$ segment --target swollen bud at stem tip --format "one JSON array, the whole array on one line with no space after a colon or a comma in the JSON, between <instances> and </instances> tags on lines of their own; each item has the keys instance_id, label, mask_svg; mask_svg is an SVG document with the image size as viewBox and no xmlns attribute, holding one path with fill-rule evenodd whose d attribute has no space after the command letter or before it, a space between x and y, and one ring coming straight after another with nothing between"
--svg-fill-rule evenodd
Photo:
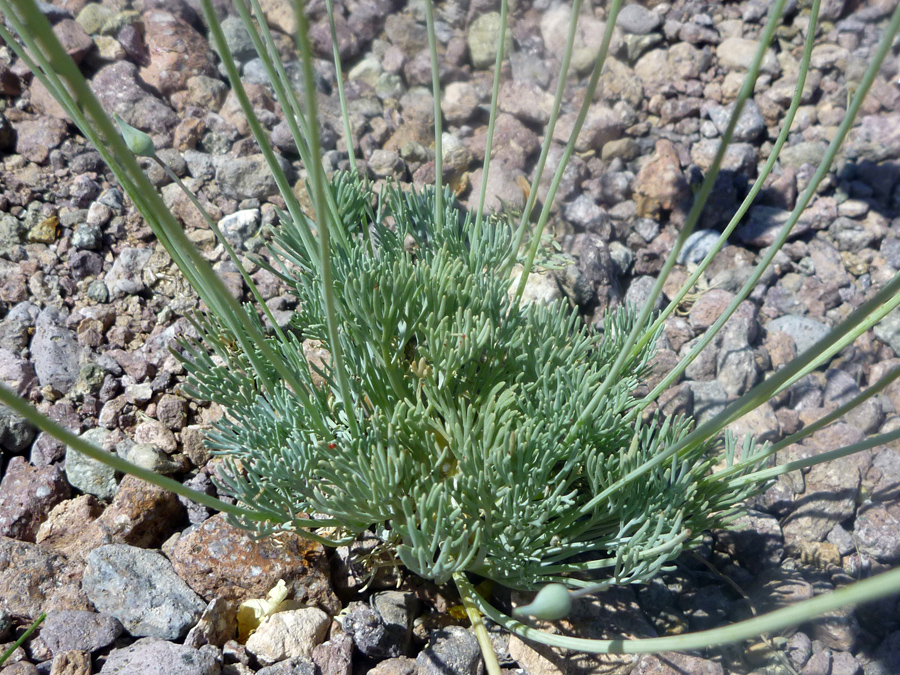
<instances>
[{"instance_id":1,"label":"swollen bud at stem tip","mask_svg":"<svg viewBox=\"0 0 900 675\"><path fill-rule=\"evenodd\" d=\"M117 114L113 116L129 149L137 156L154 157L156 153L154 143L149 135L133 127L120 118Z\"/></svg>"},{"instance_id":2,"label":"swollen bud at stem tip","mask_svg":"<svg viewBox=\"0 0 900 675\"><path fill-rule=\"evenodd\" d=\"M515 617L529 616L546 620L555 620L563 618L570 613L572 605L572 596L566 587L561 584L550 584L541 589L536 596L532 603L515 609L513 613Z\"/></svg>"}]
</instances>

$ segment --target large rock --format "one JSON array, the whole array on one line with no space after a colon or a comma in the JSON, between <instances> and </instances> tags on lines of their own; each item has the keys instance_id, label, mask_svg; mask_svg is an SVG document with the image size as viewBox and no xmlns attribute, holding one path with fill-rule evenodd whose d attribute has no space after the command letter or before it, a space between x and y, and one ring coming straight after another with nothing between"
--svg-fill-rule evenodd
<instances>
[{"instance_id":1,"label":"large rock","mask_svg":"<svg viewBox=\"0 0 900 675\"><path fill-rule=\"evenodd\" d=\"M176 640L184 636L197 621L206 605L175 572L171 564L159 553L126 545L113 544L96 548L87 557L88 564L84 572L83 587L97 609L118 619L130 634L139 637L154 637L165 640Z\"/></svg>"}]
</instances>

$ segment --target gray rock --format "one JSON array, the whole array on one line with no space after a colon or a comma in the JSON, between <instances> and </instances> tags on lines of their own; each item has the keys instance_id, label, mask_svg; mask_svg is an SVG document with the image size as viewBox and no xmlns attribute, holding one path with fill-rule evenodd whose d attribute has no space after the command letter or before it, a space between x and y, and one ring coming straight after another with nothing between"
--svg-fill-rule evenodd
<instances>
[{"instance_id":1,"label":"gray rock","mask_svg":"<svg viewBox=\"0 0 900 675\"><path fill-rule=\"evenodd\" d=\"M106 275L104 280L113 299L139 293L145 289L145 284L143 280L143 270L153 253L151 248L135 248L127 247L121 251L110 270Z\"/></svg>"},{"instance_id":2,"label":"gray rock","mask_svg":"<svg viewBox=\"0 0 900 675\"><path fill-rule=\"evenodd\" d=\"M693 391L694 399L694 412L696 425L702 424L724 410L728 400L728 395L723 386L717 379L703 382L687 382Z\"/></svg>"},{"instance_id":3,"label":"gray rock","mask_svg":"<svg viewBox=\"0 0 900 675\"><path fill-rule=\"evenodd\" d=\"M216 169L214 156L208 153L190 149L185 151L181 154L187 166L187 170L190 176L197 179L209 180L215 177Z\"/></svg>"},{"instance_id":4,"label":"gray rock","mask_svg":"<svg viewBox=\"0 0 900 675\"><path fill-rule=\"evenodd\" d=\"M98 613L78 610L48 611L46 621L41 626L41 638L54 655L71 650L79 650L92 653L110 645L121 635L123 628L120 622L113 617Z\"/></svg>"},{"instance_id":5,"label":"gray rock","mask_svg":"<svg viewBox=\"0 0 900 675\"><path fill-rule=\"evenodd\" d=\"M4 405L0 410L0 446L13 453L20 453L25 451L32 442L36 434L36 430L31 423Z\"/></svg>"},{"instance_id":6,"label":"gray rock","mask_svg":"<svg viewBox=\"0 0 900 675\"><path fill-rule=\"evenodd\" d=\"M245 62L249 60L258 57L249 33L240 17L235 15L231 15L222 20L221 25L225 40L234 59L239 63Z\"/></svg>"},{"instance_id":7,"label":"gray rock","mask_svg":"<svg viewBox=\"0 0 900 675\"><path fill-rule=\"evenodd\" d=\"M55 390L63 394L68 393L77 382L81 349L71 331L65 327L66 314L52 306L48 306L40 313L35 324L35 331L31 346L34 368L41 386L50 386Z\"/></svg>"},{"instance_id":8,"label":"gray rock","mask_svg":"<svg viewBox=\"0 0 900 675\"><path fill-rule=\"evenodd\" d=\"M661 24L661 19L659 15L644 7L638 4L629 4L621 9L617 18L617 26L626 32L638 35L643 35L651 33L659 28Z\"/></svg>"},{"instance_id":9,"label":"gray rock","mask_svg":"<svg viewBox=\"0 0 900 675\"><path fill-rule=\"evenodd\" d=\"M751 98L746 101L734 130L733 141L738 142L754 142L766 131L765 121L755 100ZM707 110L710 117L720 134L724 134L734 110L734 103L728 106L714 105Z\"/></svg>"},{"instance_id":10,"label":"gray rock","mask_svg":"<svg viewBox=\"0 0 900 675\"><path fill-rule=\"evenodd\" d=\"M785 146L779 155L779 160L783 167L799 168L805 164L809 164L818 167L823 160L829 144L818 141L805 141L789 146Z\"/></svg>"},{"instance_id":11,"label":"gray rock","mask_svg":"<svg viewBox=\"0 0 900 675\"><path fill-rule=\"evenodd\" d=\"M222 667L220 653L217 648L209 645L196 649L154 638L149 637L138 640L128 647L112 650L107 657L99 675L132 675L138 673L142 675L219 675Z\"/></svg>"},{"instance_id":12,"label":"gray rock","mask_svg":"<svg viewBox=\"0 0 900 675\"><path fill-rule=\"evenodd\" d=\"M405 653L403 635L397 635L395 630L389 634L387 627L378 612L373 608L361 603L356 603L345 616L343 622L344 629L353 639L358 650L367 656L375 658L387 658L400 656Z\"/></svg>"},{"instance_id":13,"label":"gray rock","mask_svg":"<svg viewBox=\"0 0 900 675\"><path fill-rule=\"evenodd\" d=\"M91 494L103 500L111 500L115 494L117 487L115 470L100 462L90 458L67 445L65 468L67 479L72 486L86 493ZM97 427L83 432L80 437L84 440L104 450L108 450L107 445L111 435L108 429Z\"/></svg>"},{"instance_id":14,"label":"gray rock","mask_svg":"<svg viewBox=\"0 0 900 675\"><path fill-rule=\"evenodd\" d=\"M92 89L108 112L118 114L129 124L148 133L159 133L173 129L180 121L179 116L163 102L145 90L138 76L138 68L134 63L122 60L102 68L91 80Z\"/></svg>"},{"instance_id":15,"label":"gray rock","mask_svg":"<svg viewBox=\"0 0 900 675\"><path fill-rule=\"evenodd\" d=\"M96 279L88 285L87 293L88 297L95 302L102 304L109 302L109 290L105 282L100 279Z\"/></svg>"},{"instance_id":16,"label":"gray rock","mask_svg":"<svg viewBox=\"0 0 900 675\"><path fill-rule=\"evenodd\" d=\"M13 306L4 319L0 323L0 344L11 352L19 352L27 347L31 339L32 329L35 325L37 319L41 312L40 308L35 304L29 301L23 301Z\"/></svg>"},{"instance_id":17,"label":"gray rock","mask_svg":"<svg viewBox=\"0 0 900 675\"><path fill-rule=\"evenodd\" d=\"M5 213L0 215L0 252L4 252L13 247L23 243L26 229L24 223L10 214Z\"/></svg>"},{"instance_id":18,"label":"gray rock","mask_svg":"<svg viewBox=\"0 0 900 675\"><path fill-rule=\"evenodd\" d=\"M86 223L82 223L75 228L72 237L72 244L75 248L89 250L95 250L99 249L102 243L102 232L99 226Z\"/></svg>"},{"instance_id":19,"label":"gray rock","mask_svg":"<svg viewBox=\"0 0 900 675\"><path fill-rule=\"evenodd\" d=\"M715 230L704 229L695 231L688 237L677 258L677 262L682 265L688 263L700 263L714 246L718 240L721 233Z\"/></svg>"},{"instance_id":20,"label":"gray rock","mask_svg":"<svg viewBox=\"0 0 900 675\"><path fill-rule=\"evenodd\" d=\"M750 67L757 49L757 41L739 37L730 37L722 40L716 50L720 66L728 70L746 71ZM781 68L773 50L769 48L763 58L761 65L761 71L776 77L780 74Z\"/></svg>"},{"instance_id":21,"label":"gray rock","mask_svg":"<svg viewBox=\"0 0 900 675\"><path fill-rule=\"evenodd\" d=\"M632 305L639 311L643 308L649 298L652 288L656 281L655 277L649 276L641 276L632 280L626 292L624 301L626 305ZM665 307L665 303L662 292L657 298L654 307L654 311L660 311Z\"/></svg>"},{"instance_id":22,"label":"gray rock","mask_svg":"<svg viewBox=\"0 0 900 675\"><path fill-rule=\"evenodd\" d=\"M246 241L255 235L259 231L260 217L260 209L243 209L224 217L219 221L218 226L224 236L235 249L239 251L243 248Z\"/></svg>"},{"instance_id":23,"label":"gray rock","mask_svg":"<svg viewBox=\"0 0 900 675\"><path fill-rule=\"evenodd\" d=\"M353 649L353 641L347 634L336 636L313 649L312 659L320 675L351 675L352 671Z\"/></svg>"},{"instance_id":24,"label":"gray rock","mask_svg":"<svg viewBox=\"0 0 900 675\"><path fill-rule=\"evenodd\" d=\"M862 116L861 122L853 129L849 135L842 152L848 159L867 160L878 162L900 158L900 112L891 112L884 114Z\"/></svg>"},{"instance_id":25,"label":"gray rock","mask_svg":"<svg viewBox=\"0 0 900 675\"><path fill-rule=\"evenodd\" d=\"M831 329L826 324L808 317L797 315L786 315L773 320L766 324L766 329L784 332L792 337L797 348L797 352L801 353L811 347L817 342L828 335Z\"/></svg>"},{"instance_id":26,"label":"gray rock","mask_svg":"<svg viewBox=\"0 0 900 675\"><path fill-rule=\"evenodd\" d=\"M887 564L895 564L900 563L900 508L895 504L885 504L877 503L866 505L861 508L856 518L854 529L854 535L859 547L860 552L873 557L880 562Z\"/></svg>"},{"instance_id":27,"label":"gray rock","mask_svg":"<svg viewBox=\"0 0 900 675\"><path fill-rule=\"evenodd\" d=\"M254 198L263 200L278 193L278 189L274 177L263 155L257 154L244 157L231 158L218 164L216 171L216 180L223 195L240 200ZM290 165L283 157L277 156L281 170L291 173Z\"/></svg>"},{"instance_id":28,"label":"gray rock","mask_svg":"<svg viewBox=\"0 0 900 675\"><path fill-rule=\"evenodd\" d=\"M896 308L882 319L879 323L874 326L873 331L876 337L882 342L891 347L896 355L900 357L900 308Z\"/></svg>"},{"instance_id":29,"label":"gray rock","mask_svg":"<svg viewBox=\"0 0 900 675\"><path fill-rule=\"evenodd\" d=\"M478 675L482 666L481 655L476 638L467 630L459 626L449 626L431 634L430 644L415 657L419 675Z\"/></svg>"},{"instance_id":30,"label":"gray rock","mask_svg":"<svg viewBox=\"0 0 900 675\"><path fill-rule=\"evenodd\" d=\"M567 220L574 225L585 230L592 231L596 231L608 218L606 211L595 202L592 198L585 194L581 194L573 201L568 204L564 207L564 215Z\"/></svg>"},{"instance_id":31,"label":"gray rock","mask_svg":"<svg viewBox=\"0 0 900 675\"><path fill-rule=\"evenodd\" d=\"M759 378L759 371L753 350L748 347L735 348L724 341L718 350L716 363L717 371L717 379L722 385L728 395L739 396L745 393L756 384Z\"/></svg>"},{"instance_id":32,"label":"gray rock","mask_svg":"<svg viewBox=\"0 0 900 675\"><path fill-rule=\"evenodd\" d=\"M142 637L155 637L164 640L176 640L184 636L200 617L206 605L175 572L170 562L157 552L119 544L97 547L88 556L82 585L85 592L100 612L116 617L131 635Z\"/></svg>"},{"instance_id":33,"label":"gray rock","mask_svg":"<svg viewBox=\"0 0 900 675\"><path fill-rule=\"evenodd\" d=\"M284 660L256 671L256 675L316 675L317 671L315 663L304 657L296 657ZM321 675L328 675L324 673Z\"/></svg>"},{"instance_id":34,"label":"gray rock","mask_svg":"<svg viewBox=\"0 0 900 675\"><path fill-rule=\"evenodd\" d=\"M406 174L406 167L405 163L398 153L394 151L382 149L376 149L368 159L368 165L372 175L376 178L389 178L395 180L401 180Z\"/></svg>"}]
</instances>

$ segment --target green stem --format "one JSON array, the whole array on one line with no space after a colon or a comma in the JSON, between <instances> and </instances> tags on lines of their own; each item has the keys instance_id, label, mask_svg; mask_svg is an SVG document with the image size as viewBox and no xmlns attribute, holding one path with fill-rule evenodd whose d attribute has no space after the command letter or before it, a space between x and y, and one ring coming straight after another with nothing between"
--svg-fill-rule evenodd
<instances>
[{"instance_id":1,"label":"green stem","mask_svg":"<svg viewBox=\"0 0 900 675\"><path fill-rule=\"evenodd\" d=\"M499 44L494 69L490 113L485 146L485 155L482 172L482 180L475 220L473 234L473 241L478 242L481 237L481 232L491 159L494 131L499 102L499 94L502 64L505 53L505 43L507 27L508 0L501 0L500 17ZM514 258L518 249L514 249L513 256Z\"/></svg>"},{"instance_id":2,"label":"green stem","mask_svg":"<svg viewBox=\"0 0 900 675\"><path fill-rule=\"evenodd\" d=\"M481 650L488 675L501 675L501 669L487 630L482 619L482 615L469 592L478 593L468 582L460 583L460 577L464 578L464 572L454 572L453 577L459 591L461 599Z\"/></svg>"},{"instance_id":3,"label":"green stem","mask_svg":"<svg viewBox=\"0 0 900 675\"><path fill-rule=\"evenodd\" d=\"M36 631L39 626L46 618L46 613L41 613L26 631L0 656L0 665L2 665L12 654L17 649Z\"/></svg>"},{"instance_id":4,"label":"green stem","mask_svg":"<svg viewBox=\"0 0 900 675\"><path fill-rule=\"evenodd\" d=\"M525 230L536 202L540 182L549 152L553 144L553 135L560 111L565 90L568 72L574 47L578 18L581 10L582 0L573 0L572 9L565 47L561 61L556 90L550 116L544 134L544 140L540 156L536 165L533 179L520 220L520 224L514 239L510 259L502 271L502 275L509 275L517 260L524 240Z\"/></svg>"},{"instance_id":5,"label":"green stem","mask_svg":"<svg viewBox=\"0 0 900 675\"><path fill-rule=\"evenodd\" d=\"M342 66L340 55L332 0L325 0L332 40L333 53L333 57L336 73L336 82L341 110L349 161L353 172L358 173L347 104L344 90Z\"/></svg>"},{"instance_id":6,"label":"green stem","mask_svg":"<svg viewBox=\"0 0 900 675\"><path fill-rule=\"evenodd\" d=\"M900 569L895 569L880 575L778 610L731 625L687 635L644 639L591 640L546 633L516 620L497 610L477 594L466 579L457 580L458 585L468 585L468 592L482 614L522 637L542 644L589 653L637 654L695 650L739 642L801 624L813 618L849 605L860 604L879 599L900 592Z\"/></svg>"},{"instance_id":7,"label":"green stem","mask_svg":"<svg viewBox=\"0 0 900 675\"><path fill-rule=\"evenodd\" d=\"M442 119L440 73L437 50L437 41L434 23L433 0L424 0L424 5L429 48L432 68L432 85L434 106L435 128L435 200L434 227L435 231L441 231L443 222L443 195L442 172L443 163L442 152Z\"/></svg>"},{"instance_id":8,"label":"green stem","mask_svg":"<svg viewBox=\"0 0 900 675\"><path fill-rule=\"evenodd\" d=\"M585 97L569 139L566 145L544 202L536 229L533 235L516 292L514 304L518 305L521 301L527 280L533 266L558 188L561 183L569 161L593 100L614 31L616 18L623 0L613 0L610 6L601 46L585 93Z\"/></svg>"},{"instance_id":9,"label":"green stem","mask_svg":"<svg viewBox=\"0 0 900 675\"><path fill-rule=\"evenodd\" d=\"M298 35L305 86L306 121L308 126L307 141L312 159L311 165L307 165L318 232L321 282L323 303L326 311L326 321L329 337L332 362L342 399L349 430L355 436L359 435L356 405L345 366L338 325L331 254L330 237L332 226L332 215L326 199L326 179L320 159L321 151L317 117L317 97L312 63L313 59L312 48L309 38L309 27L304 2L301 2L297 12L299 27Z\"/></svg>"},{"instance_id":10,"label":"green stem","mask_svg":"<svg viewBox=\"0 0 900 675\"><path fill-rule=\"evenodd\" d=\"M638 354L679 304L707 268L749 209L775 164L782 148L788 137L797 111L800 105L815 39L815 30L817 24L820 0L814 0L811 9L806 43L798 73L798 82L789 108L783 122L782 128L764 167L747 196L713 247L669 304L658 316L642 338L637 342L632 350L632 356ZM641 410L674 382L719 331L711 328L704 337L652 392L644 398L637 410ZM752 285L748 282L744 287L752 290L764 271L770 264L780 247L772 245L768 255L759 263ZM726 319L732 315L726 310L724 315ZM739 303L735 303L735 310Z\"/></svg>"},{"instance_id":11,"label":"green stem","mask_svg":"<svg viewBox=\"0 0 900 675\"><path fill-rule=\"evenodd\" d=\"M700 189L673 248L670 252L633 327L609 373L577 420L567 441L571 440L578 429L589 422L615 382L617 382L625 365L632 357L632 349L645 330L654 306L686 240L690 235L701 213L714 186L718 172L746 99L751 95L764 55L775 34L786 0L777 0L773 5L751 65L735 103L735 107L714 159Z\"/></svg>"}]
</instances>

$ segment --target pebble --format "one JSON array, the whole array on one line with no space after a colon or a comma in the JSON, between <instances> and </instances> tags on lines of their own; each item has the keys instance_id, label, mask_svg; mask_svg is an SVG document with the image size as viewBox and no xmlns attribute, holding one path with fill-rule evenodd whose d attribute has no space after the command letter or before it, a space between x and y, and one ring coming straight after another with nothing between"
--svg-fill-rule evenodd
<instances>
[{"instance_id":1,"label":"pebble","mask_svg":"<svg viewBox=\"0 0 900 675\"><path fill-rule=\"evenodd\" d=\"M93 612L74 610L48 612L47 618L41 626L40 637L54 655L60 654L71 650L77 650L92 653L111 645L121 634L123 630L122 624L116 619L110 616Z\"/></svg>"},{"instance_id":2,"label":"pebble","mask_svg":"<svg viewBox=\"0 0 900 675\"><path fill-rule=\"evenodd\" d=\"M240 200L255 198L262 201L271 196L277 194L277 186L263 155L257 154L244 157L233 158L223 162L219 162L216 169L216 180L220 189L225 196ZM279 163L284 171L289 171L289 165L283 158L279 158Z\"/></svg>"},{"instance_id":3,"label":"pebble","mask_svg":"<svg viewBox=\"0 0 900 675\"><path fill-rule=\"evenodd\" d=\"M146 287L143 277L143 272L153 252L151 248L141 248L125 247L117 256L110 270L106 275L104 280L110 292L110 297L114 300L125 295L133 295L142 292Z\"/></svg>"},{"instance_id":4,"label":"pebble","mask_svg":"<svg viewBox=\"0 0 900 675\"><path fill-rule=\"evenodd\" d=\"M467 44L472 65L476 69L493 68L497 56L500 25L500 14L496 12L487 12L477 17L469 26L467 37ZM509 54L512 46L512 33L508 29L505 34L504 54Z\"/></svg>"},{"instance_id":5,"label":"pebble","mask_svg":"<svg viewBox=\"0 0 900 675\"><path fill-rule=\"evenodd\" d=\"M67 481L75 488L104 500L111 500L115 494L117 488L116 473L114 469L77 451L69 445L66 450L66 457L65 468ZM108 450L107 446L112 436L107 429L95 428L86 431L80 435L81 439L103 450Z\"/></svg>"},{"instance_id":6,"label":"pebble","mask_svg":"<svg viewBox=\"0 0 900 675\"><path fill-rule=\"evenodd\" d=\"M658 14L638 4L635 3L627 5L620 10L617 19L617 26L623 30L632 34L643 35L651 33L659 28L662 22Z\"/></svg>"},{"instance_id":7,"label":"pebble","mask_svg":"<svg viewBox=\"0 0 900 675\"><path fill-rule=\"evenodd\" d=\"M70 489L60 465L37 467L30 466L22 456L16 456L9 460L3 478L0 482L0 535L31 542L35 541L38 528L55 505L69 497Z\"/></svg>"},{"instance_id":8,"label":"pebble","mask_svg":"<svg viewBox=\"0 0 900 675\"><path fill-rule=\"evenodd\" d=\"M157 552L121 544L110 544L96 548L88 554L83 581L84 590L99 611L118 619L129 633L136 637L150 637L162 640L176 640L182 638L198 620L206 605L174 571L171 564Z\"/></svg>"},{"instance_id":9,"label":"pebble","mask_svg":"<svg viewBox=\"0 0 900 675\"><path fill-rule=\"evenodd\" d=\"M416 656L417 672L421 675L478 675L481 664L481 653L474 635L460 626L450 626L431 633L429 645Z\"/></svg>"},{"instance_id":10,"label":"pebble","mask_svg":"<svg viewBox=\"0 0 900 675\"><path fill-rule=\"evenodd\" d=\"M51 306L43 309L38 316L35 325L34 336L31 342L32 359L36 375L41 386L49 386L63 394L68 393L74 386L78 376L81 349L71 331L65 327L66 313Z\"/></svg>"},{"instance_id":11,"label":"pebble","mask_svg":"<svg viewBox=\"0 0 900 675\"><path fill-rule=\"evenodd\" d=\"M128 675L139 672L143 675L218 675L222 669L221 656L217 648L209 645L196 649L152 637L143 637L127 647L111 650L100 670L100 675Z\"/></svg>"},{"instance_id":12,"label":"pebble","mask_svg":"<svg viewBox=\"0 0 900 675\"><path fill-rule=\"evenodd\" d=\"M797 352L802 353L811 347L820 340L827 336L830 331L830 327L822 322L811 318L799 315L786 315L768 322L765 327L767 331L779 331L788 335L793 339Z\"/></svg>"},{"instance_id":13,"label":"pebble","mask_svg":"<svg viewBox=\"0 0 900 675\"><path fill-rule=\"evenodd\" d=\"M310 658L313 648L323 642L331 620L327 614L318 608L311 607L302 609L278 612L266 618L246 642L247 650L257 658L263 665L270 665L284 659L293 659L299 657Z\"/></svg>"}]
</instances>

